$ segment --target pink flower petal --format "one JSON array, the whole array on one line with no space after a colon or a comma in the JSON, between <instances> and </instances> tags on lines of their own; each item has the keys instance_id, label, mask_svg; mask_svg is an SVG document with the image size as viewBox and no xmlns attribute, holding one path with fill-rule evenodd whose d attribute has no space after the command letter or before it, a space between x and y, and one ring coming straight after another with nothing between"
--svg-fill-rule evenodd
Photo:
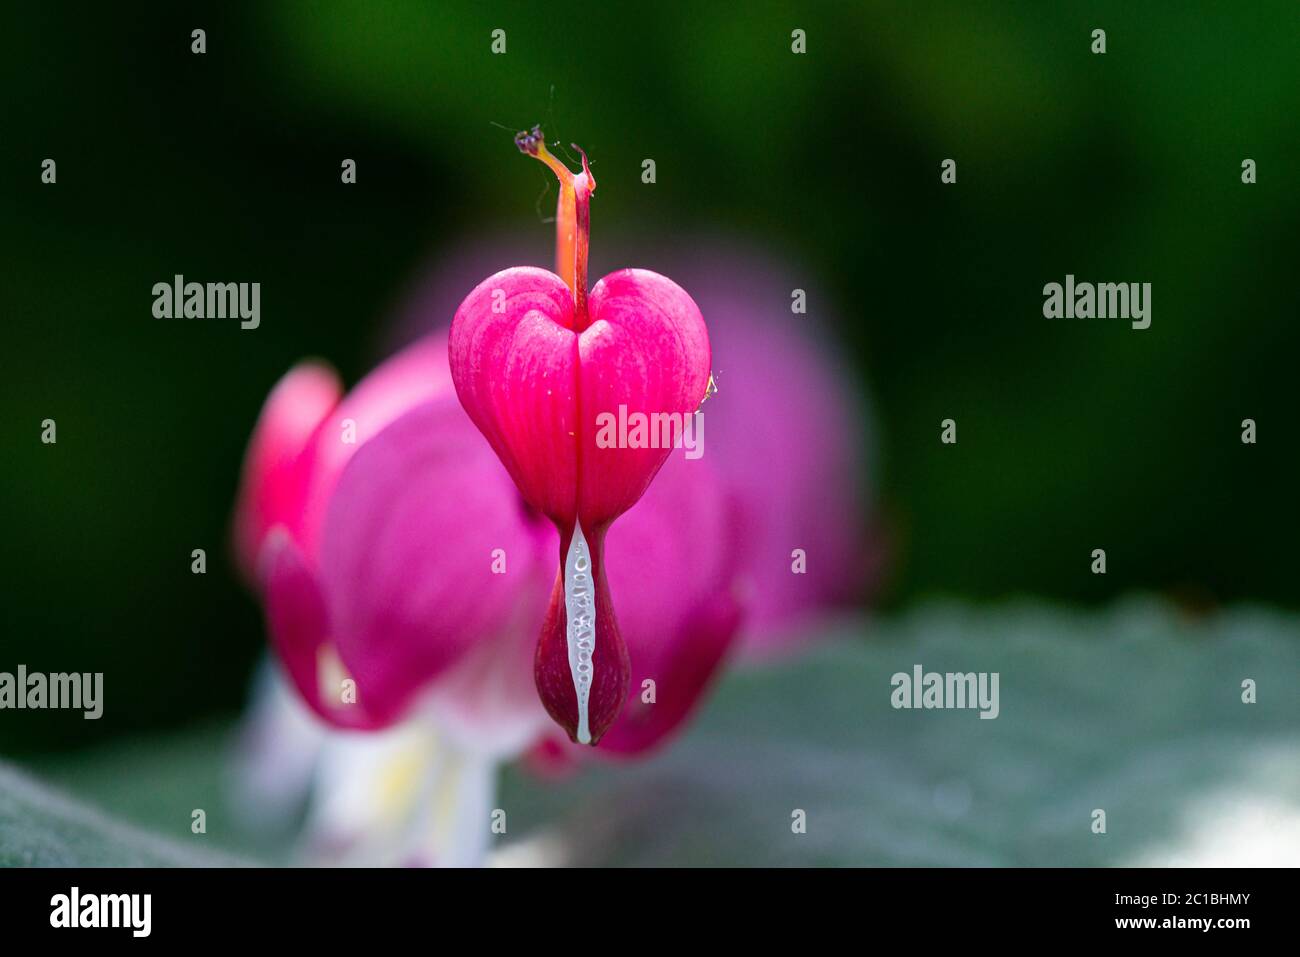
<instances>
[{"instance_id":1,"label":"pink flower petal","mask_svg":"<svg viewBox=\"0 0 1300 957\"><path fill-rule=\"evenodd\" d=\"M338 654L371 706L389 715L403 711L420 691L446 675L474 648L518 633L522 611L537 615L545 599L550 557L542 553L551 530L528 516L513 484L450 394L429 400L401 416L357 451L337 482L326 519L320 556L320 578Z\"/></svg>"},{"instance_id":2,"label":"pink flower petal","mask_svg":"<svg viewBox=\"0 0 1300 957\"><path fill-rule=\"evenodd\" d=\"M314 559L320 548L323 525L336 483L354 454L392 422L421 402L451 389L446 357L446 332L432 333L386 360L354 387L317 430L306 453L309 469L300 522L291 530L307 556Z\"/></svg>"},{"instance_id":3,"label":"pink flower petal","mask_svg":"<svg viewBox=\"0 0 1300 957\"><path fill-rule=\"evenodd\" d=\"M610 583L632 666L631 691L622 715L602 740L602 746L617 754L635 754L660 744L683 724L718 671L737 634L742 612L735 593L743 535L725 487L705 459L691 461L675 451L641 501L610 530L606 549L611 556ZM647 681L653 681L654 703L647 703Z\"/></svg>"},{"instance_id":4,"label":"pink flower petal","mask_svg":"<svg viewBox=\"0 0 1300 957\"><path fill-rule=\"evenodd\" d=\"M585 530L605 525L637 502L667 457L669 448L600 448L597 443L597 419L603 414L618 417L623 406L628 416L694 413L704 398L710 375L710 343L703 319L692 298L673 281L645 269L624 269L602 278L591 291L588 305L593 322L580 336L582 450L580 460L580 517Z\"/></svg>"},{"instance_id":5,"label":"pink flower petal","mask_svg":"<svg viewBox=\"0 0 1300 957\"><path fill-rule=\"evenodd\" d=\"M558 524L572 523L577 499L577 336L573 329L573 299L567 286L554 273L531 267L518 267L499 272L476 286L457 311L450 334L450 369L460 401L509 472L526 500Z\"/></svg>"},{"instance_id":6,"label":"pink flower petal","mask_svg":"<svg viewBox=\"0 0 1300 957\"><path fill-rule=\"evenodd\" d=\"M835 320L833 297L813 284L811 273L731 243L715 242L667 258L662 264L687 285L709 321L718 393L705 404L706 459L725 477L738 494L748 538L744 554L747 610L742 646L745 654L761 656L791 649L817 632L818 618L835 606L863 599L882 562L883 548L870 511L871 432L867 400L859 379L839 356L840 349L826 331ZM792 313L791 292L806 289L809 313ZM792 571L794 549L806 555L806 574Z\"/></svg>"},{"instance_id":7,"label":"pink flower petal","mask_svg":"<svg viewBox=\"0 0 1300 957\"><path fill-rule=\"evenodd\" d=\"M233 526L235 554L242 572L250 583L256 585L254 572L263 539L274 525L296 527L300 518L307 477L304 452L313 433L339 401L342 389L336 374L324 364L305 362L294 367L275 385L263 406L245 457Z\"/></svg>"},{"instance_id":8,"label":"pink flower petal","mask_svg":"<svg viewBox=\"0 0 1300 957\"><path fill-rule=\"evenodd\" d=\"M324 598L318 581L298 547L283 528L276 527L268 536L263 548L261 576L265 584L267 616L273 647L285 672L309 708L328 723L338 727L371 730L388 724L395 716L374 713L362 695L355 703L344 703L341 686L336 697L322 693L321 666L323 657L331 651L331 628Z\"/></svg>"}]
</instances>

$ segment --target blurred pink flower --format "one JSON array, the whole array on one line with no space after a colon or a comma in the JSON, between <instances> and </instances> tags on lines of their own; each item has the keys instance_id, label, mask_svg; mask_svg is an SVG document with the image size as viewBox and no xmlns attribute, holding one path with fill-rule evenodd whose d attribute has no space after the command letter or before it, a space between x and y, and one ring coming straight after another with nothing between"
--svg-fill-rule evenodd
<instances>
[{"instance_id":1,"label":"blurred pink flower","mask_svg":"<svg viewBox=\"0 0 1300 957\"><path fill-rule=\"evenodd\" d=\"M708 460L719 470L735 500L745 534L745 549L739 560L746 618L740 645L748 657L761 657L790 651L820 632L819 620L837 608L862 602L878 575L884 550L871 513L869 462L872 438L865 394L825 332L837 319L831 298L791 266L737 244L718 241L686 250L667 245L651 261L675 275L692 293L709 323L718 393L706 406ZM803 289L809 313L792 312L792 292ZM796 548L806 557L806 573L791 573Z\"/></svg>"}]
</instances>

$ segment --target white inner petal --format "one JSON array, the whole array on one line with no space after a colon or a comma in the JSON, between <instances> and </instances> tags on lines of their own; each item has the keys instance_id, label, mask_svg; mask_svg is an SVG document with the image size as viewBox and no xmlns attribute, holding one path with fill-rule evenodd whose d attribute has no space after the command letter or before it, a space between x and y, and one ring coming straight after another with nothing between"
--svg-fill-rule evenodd
<instances>
[{"instance_id":1,"label":"white inner petal","mask_svg":"<svg viewBox=\"0 0 1300 957\"><path fill-rule=\"evenodd\" d=\"M589 744L591 740L588 718L588 707L593 671L595 600L589 548L580 524L575 524L575 531L565 559L564 576L568 658L577 699L578 724L577 739L581 744Z\"/></svg>"}]
</instances>

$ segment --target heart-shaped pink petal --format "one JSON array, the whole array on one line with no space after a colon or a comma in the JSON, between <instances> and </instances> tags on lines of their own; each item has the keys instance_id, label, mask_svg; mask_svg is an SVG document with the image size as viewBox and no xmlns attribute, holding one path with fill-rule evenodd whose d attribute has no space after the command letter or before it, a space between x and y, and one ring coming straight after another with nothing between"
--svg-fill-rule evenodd
<instances>
[{"instance_id":1,"label":"heart-shaped pink petal","mask_svg":"<svg viewBox=\"0 0 1300 957\"><path fill-rule=\"evenodd\" d=\"M470 293L456 313L449 342L452 377L463 406L494 448L526 499L564 530L579 520L589 537L638 501L672 447L658 440L649 448L603 447L597 442L603 416L656 422L655 416L684 416L694 412L707 388L710 364L709 342L703 318L688 294L667 278L646 270L626 269L607 276L592 289L588 302L590 323L578 331L571 292L557 275L534 267L515 267L495 274Z\"/></svg>"}]
</instances>

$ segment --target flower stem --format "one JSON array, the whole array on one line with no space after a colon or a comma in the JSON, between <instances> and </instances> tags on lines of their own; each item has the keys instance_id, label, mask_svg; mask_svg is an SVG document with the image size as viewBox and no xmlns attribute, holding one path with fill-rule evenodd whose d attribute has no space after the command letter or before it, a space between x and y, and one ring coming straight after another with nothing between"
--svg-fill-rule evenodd
<instances>
[{"instance_id":1,"label":"flower stem","mask_svg":"<svg viewBox=\"0 0 1300 957\"><path fill-rule=\"evenodd\" d=\"M582 332L588 325L586 305L588 256L590 229L590 196L596 185L585 153L574 145L582 157L583 172L574 174L557 158L547 150L543 133L539 125L530 130L518 133L514 139L520 151L545 163L557 175L560 185L556 217L556 272L571 290L575 305L575 331Z\"/></svg>"}]
</instances>

